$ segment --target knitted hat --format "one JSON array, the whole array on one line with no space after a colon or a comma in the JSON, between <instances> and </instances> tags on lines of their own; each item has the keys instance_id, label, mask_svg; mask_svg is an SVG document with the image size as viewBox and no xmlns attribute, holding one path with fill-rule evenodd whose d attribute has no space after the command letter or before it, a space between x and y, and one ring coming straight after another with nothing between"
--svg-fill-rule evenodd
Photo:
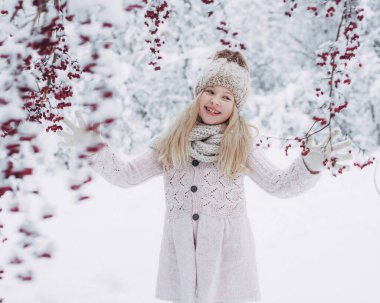
<instances>
[{"instance_id":1,"label":"knitted hat","mask_svg":"<svg viewBox=\"0 0 380 303\"><path fill-rule=\"evenodd\" d=\"M197 83L195 87L195 94L196 96L205 88L209 86L222 86L228 89L233 93L237 107L239 110L246 101L248 95L249 89L249 72L238 64L232 61L229 61L225 58L219 58L210 62L204 69L201 75L198 79Z\"/></svg>"}]
</instances>

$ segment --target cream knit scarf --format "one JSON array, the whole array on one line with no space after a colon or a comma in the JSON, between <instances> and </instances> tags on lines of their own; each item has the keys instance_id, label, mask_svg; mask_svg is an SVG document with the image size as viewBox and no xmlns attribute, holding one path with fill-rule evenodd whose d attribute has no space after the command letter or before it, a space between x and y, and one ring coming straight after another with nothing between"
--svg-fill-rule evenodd
<instances>
[{"instance_id":1,"label":"cream knit scarf","mask_svg":"<svg viewBox=\"0 0 380 303\"><path fill-rule=\"evenodd\" d=\"M189 152L190 156L197 160L201 162L212 162L217 161L219 154L219 149L223 134L227 124L226 122L219 124L213 125L209 125L199 121L198 120L191 130L189 134ZM161 137L157 136L151 142L150 147L157 148L159 141Z\"/></svg>"}]
</instances>

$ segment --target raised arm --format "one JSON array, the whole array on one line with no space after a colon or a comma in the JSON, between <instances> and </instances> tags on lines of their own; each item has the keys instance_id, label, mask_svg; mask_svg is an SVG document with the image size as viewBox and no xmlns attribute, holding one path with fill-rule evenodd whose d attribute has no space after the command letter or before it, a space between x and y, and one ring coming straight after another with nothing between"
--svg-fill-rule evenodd
<instances>
[{"instance_id":1,"label":"raised arm","mask_svg":"<svg viewBox=\"0 0 380 303\"><path fill-rule=\"evenodd\" d=\"M320 179L321 173L312 173L306 166L301 155L294 160L289 166L284 169L279 168L268 159L263 150L253 147L249 155L248 160L249 166L253 169L252 173L248 174L249 177L264 190L270 194L280 198L289 198L301 194L314 186L318 181Z\"/></svg>"},{"instance_id":2,"label":"raised arm","mask_svg":"<svg viewBox=\"0 0 380 303\"><path fill-rule=\"evenodd\" d=\"M78 126L65 117L63 121L73 133L62 131L56 133L66 139L62 142L58 142L59 146L65 147L82 146L86 155L88 155L87 159L90 166L106 180L114 185L124 188L135 186L152 177L162 174L163 170L161 163L158 159L159 154L158 150L148 147L145 152L131 160L127 161L116 155L106 143L102 139L100 135L97 131L88 131L84 118L80 112L76 110L75 114L78 121ZM103 146L100 150L98 146Z\"/></svg>"},{"instance_id":3,"label":"raised arm","mask_svg":"<svg viewBox=\"0 0 380 303\"><path fill-rule=\"evenodd\" d=\"M149 147L141 154L133 159L126 161L122 159L112 151L110 147L107 144L104 148L88 157L88 162L91 167L106 180L110 183L119 187L124 188L135 186L155 176L161 175L163 171L162 163L158 161L158 150Z\"/></svg>"}]
</instances>

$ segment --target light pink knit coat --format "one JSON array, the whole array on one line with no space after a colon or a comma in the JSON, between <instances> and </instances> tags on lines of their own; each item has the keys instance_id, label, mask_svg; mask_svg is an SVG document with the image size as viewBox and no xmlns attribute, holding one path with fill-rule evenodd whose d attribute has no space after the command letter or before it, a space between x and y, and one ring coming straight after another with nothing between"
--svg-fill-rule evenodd
<instances>
[{"instance_id":1,"label":"light pink knit coat","mask_svg":"<svg viewBox=\"0 0 380 303\"><path fill-rule=\"evenodd\" d=\"M253 235L247 215L243 173L233 180L223 177L214 163L204 163L193 160L181 169L166 169L158 160L158 151L149 147L145 152L129 161L122 160L107 146L89 158L91 167L109 182L117 186L125 188L135 186L155 176L163 175L166 203L165 220L159 260L159 264L156 288L156 298L179 303L210 303L259 301L261 298L255 254L256 250ZM266 192L281 198L293 197L313 187L319 179L321 174L310 174L300 155L285 169L279 169L267 158L261 149L252 148L248 160L254 172L247 175Z\"/></svg>"}]
</instances>

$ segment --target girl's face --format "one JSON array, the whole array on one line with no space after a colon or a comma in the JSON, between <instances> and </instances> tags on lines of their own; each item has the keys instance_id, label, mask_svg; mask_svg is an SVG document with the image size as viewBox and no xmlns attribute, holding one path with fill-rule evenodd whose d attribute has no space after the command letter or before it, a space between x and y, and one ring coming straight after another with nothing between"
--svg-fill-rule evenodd
<instances>
[{"instance_id":1,"label":"girl's face","mask_svg":"<svg viewBox=\"0 0 380 303\"><path fill-rule=\"evenodd\" d=\"M226 88L222 86L209 86L204 89L200 97L199 103L200 105L199 111L199 115L205 124L219 124L224 122L229 119L233 111L235 101L232 92Z\"/></svg>"}]
</instances>

